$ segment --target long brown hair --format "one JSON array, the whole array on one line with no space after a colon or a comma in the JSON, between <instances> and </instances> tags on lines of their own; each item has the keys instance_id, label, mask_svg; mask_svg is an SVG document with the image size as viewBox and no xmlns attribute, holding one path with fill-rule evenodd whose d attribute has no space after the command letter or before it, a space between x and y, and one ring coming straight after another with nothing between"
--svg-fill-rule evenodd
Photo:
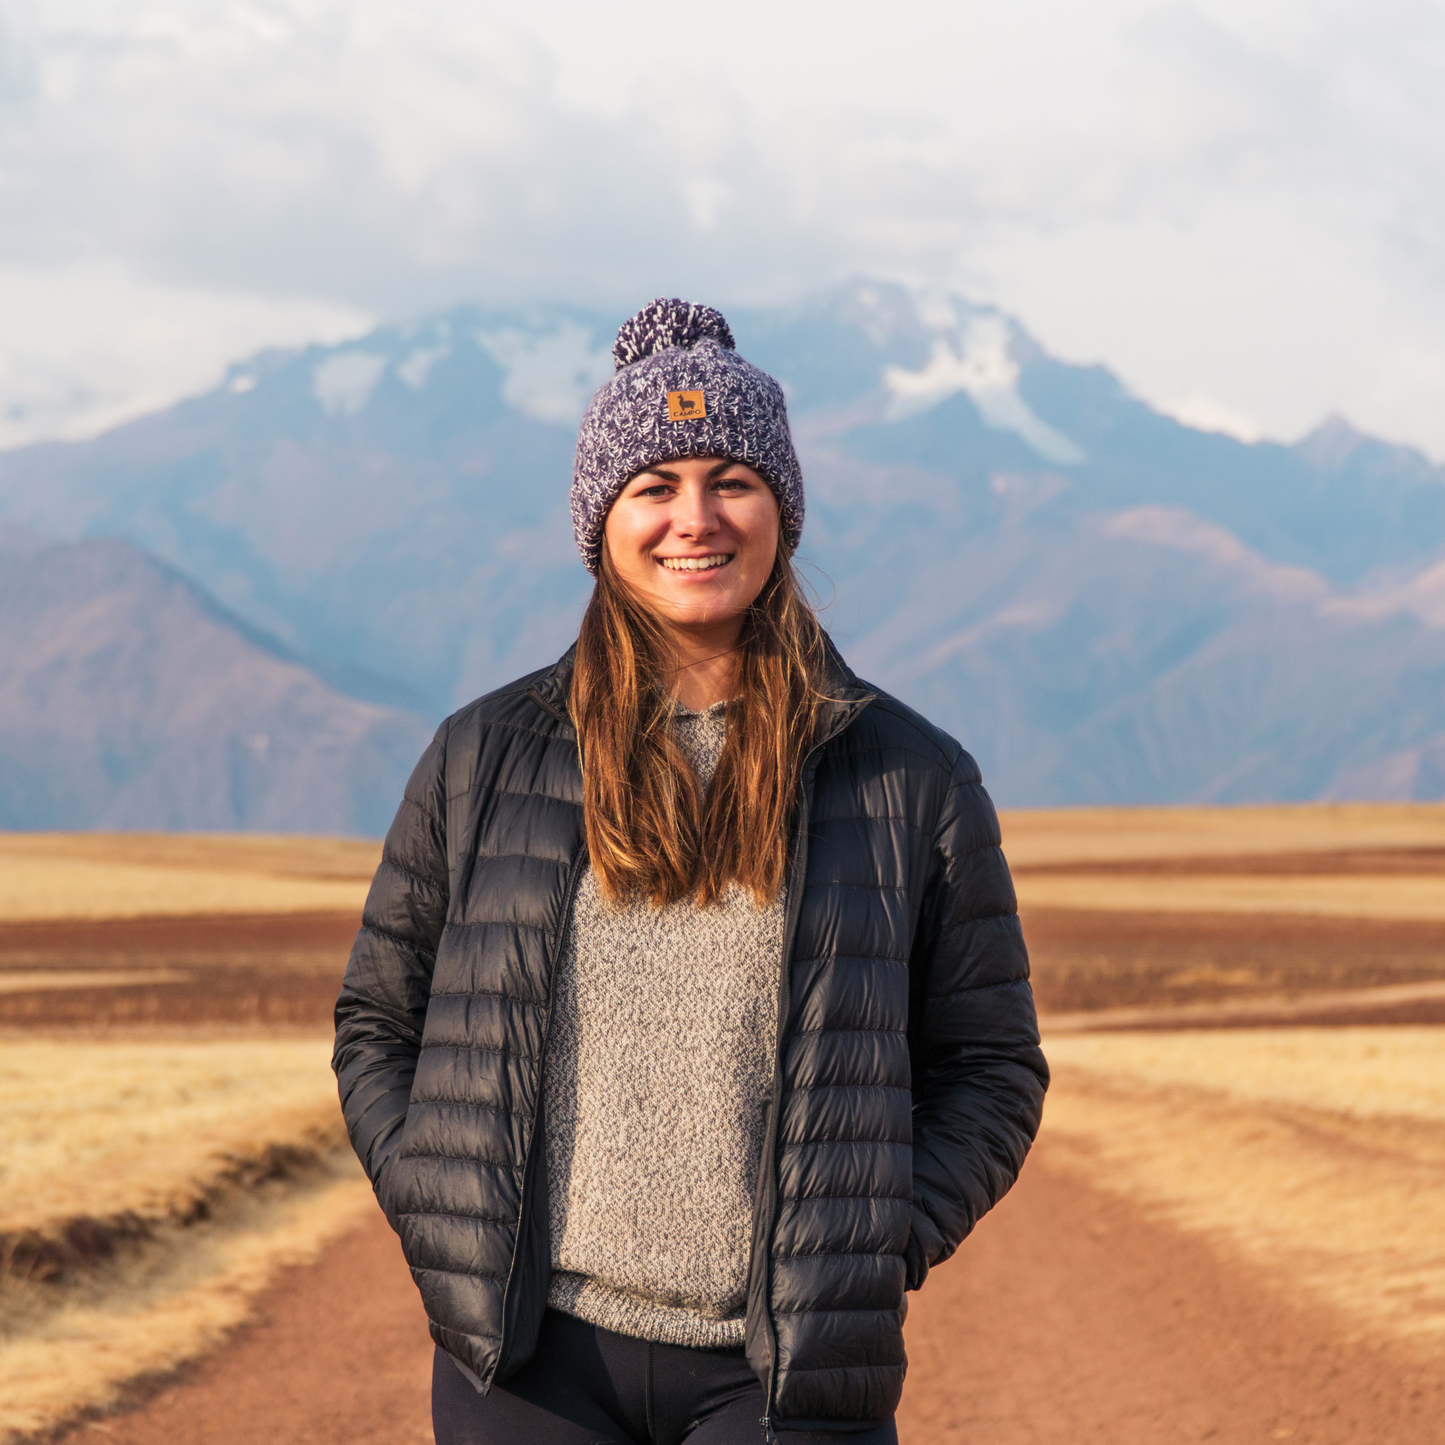
<instances>
[{"instance_id":1,"label":"long brown hair","mask_svg":"<svg viewBox=\"0 0 1445 1445\"><path fill-rule=\"evenodd\" d=\"M659 906L686 898L707 906L733 881L751 890L758 907L776 898L783 882L802 763L815 734L825 663L824 633L782 548L771 574L743 620L736 697L728 702L726 740L714 776L705 793L672 732L677 672L676 648L666 623L648 610L619 579L603 546L595 589L580 628L570 705L582 752L585 820L591 864L604 899L616 905L643 896Z\"/></svg>"}]
</instances>

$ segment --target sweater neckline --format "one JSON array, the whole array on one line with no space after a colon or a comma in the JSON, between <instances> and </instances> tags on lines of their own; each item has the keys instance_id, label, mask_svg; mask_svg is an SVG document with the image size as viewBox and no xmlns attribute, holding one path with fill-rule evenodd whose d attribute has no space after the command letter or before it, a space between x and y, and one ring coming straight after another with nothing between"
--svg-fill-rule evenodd
<instances>
[{"instance_id":1,"label":"sweater neckline","mask_svg":"<svg viewBox=\"0 0 1445 1445\"><path fill-rule=\"evenodd\" d=\"M688 707L679 700L674 704L674 716L681 718L711 718L719 715L727 708L728 700L724 699L701 710L695 710Z\"/></svg>"}]
</instances>

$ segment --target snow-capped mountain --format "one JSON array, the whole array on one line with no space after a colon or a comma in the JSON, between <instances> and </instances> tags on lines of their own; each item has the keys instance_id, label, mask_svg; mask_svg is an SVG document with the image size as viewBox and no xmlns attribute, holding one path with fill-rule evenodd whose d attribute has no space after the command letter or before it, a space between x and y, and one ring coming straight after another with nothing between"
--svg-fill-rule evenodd
<instances>
[{"instance_id":1,"label":"snow-capped mountain","mask_svg":"<svg viewBox=\"0 0 1445 1445\"><path fill-rule=\"evenodd\" d=\"M827 622L859 671L947 725L978 755L996 797L1007 804L1445 793L1445 474L1417 453L1361 437L1335 419L1296 446L1250 444L1184 427L1133 398L1104 368L1070 366L1047 356L1010 317L963 300L861 282L786 308L729 314L741 350L784 382L809 489L802 555L829 606ZM436 719L471 696L551 660L570 642L590 584L573 551L566 505L575 424L590 392L607 374L617 317L559 306L507 313L465 307L336 347L263 355L235 367L219 389L85 443L48 444L0 455L0 514L59 540L123 536L180 571L340 693Z\"/></svg>"}]
</instances>

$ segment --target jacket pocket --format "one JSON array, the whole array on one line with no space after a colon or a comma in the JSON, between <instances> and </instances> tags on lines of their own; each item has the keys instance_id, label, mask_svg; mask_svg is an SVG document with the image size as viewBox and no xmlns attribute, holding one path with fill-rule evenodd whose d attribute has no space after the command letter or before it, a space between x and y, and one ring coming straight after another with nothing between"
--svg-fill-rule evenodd
<instances>
[{"instance_id":1,"label":"jacket pocket","mask_svg":"<svg viewBox=\"0 0 1445 1445\"><path fill-rule=\"evenodd\" d=\"M911 1291L921 1288L927 1276L933 1259L937 1258L942 1249L942 1237L930 1216L915 1202L911 1209L911 1220L909 1236L904 1254L906 1273L905 1289Z\"/></svg>"},{"instance_id":2,"label":"jacket pocket","mask_svg":"<svg viewBox=\"0 0 1445 1445\"><path fill-rule=\"evenodd\" d=\"M413 1164L406 1151L411 1113L410 1108L396 1143L373 1181L373 1189L382 1210L394 1230L400 1235L400 1205L405 1202L404 1186Z\"/></svg>"}]
</instances>

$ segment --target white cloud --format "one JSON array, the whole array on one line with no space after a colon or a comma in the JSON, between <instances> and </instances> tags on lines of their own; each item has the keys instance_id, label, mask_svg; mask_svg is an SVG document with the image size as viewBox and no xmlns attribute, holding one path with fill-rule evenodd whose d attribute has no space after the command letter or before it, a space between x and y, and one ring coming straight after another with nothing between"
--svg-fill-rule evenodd
<instances>
[{"instance_id":1,"label":"white cloud","mask_svg":"<svg viewBox=\"0 0 1445 1445\"><path fill-rule=\"evenodd\" d=\"M782 296L862 271L965 289L1012 309L1046 342L1077 358L1103 358L1150 398L1204 394L1275 435L1295 435L1331 409L1445 454L1445 414L1436 385L1445 357L1445 11L1431 0L1246 3L1241 0L1018 0L901 0L887 12L847 12L737 0L702 48L671 0L602 7L593 0L539 0L527 7L445 0L242 0L206 7L175 0L0 0L0 262L18 276L28 269L110 265L180 295L312 299L336 312L401 315L471 296L490 302L557 296L620 305L667 291L721 301ZM199 380L226 330L216 324L174 344ZM50 402L58 427L98 416L78 361L75 408ZM0 341L0 387L23 368ZM59 340L55 397L71 384Z\"/></svg>"},{"instance_id":2,"label":"white cloud","mask_svg":"<svg viewBox=\"0 0 1445 1445\"><path fill-rule=\"evenodd\" d=\"M167 404L179 395L219 383L230 361L270 345L296 345L312 340L337 341L366 329L372 319L361 309L332 302L241 293L202 286L155 281L113 261L82 261L52 268L0 263L0 313L5 321L0 348L0 448L44 438L85 436Z\"/></svg>"}]
</instances>

